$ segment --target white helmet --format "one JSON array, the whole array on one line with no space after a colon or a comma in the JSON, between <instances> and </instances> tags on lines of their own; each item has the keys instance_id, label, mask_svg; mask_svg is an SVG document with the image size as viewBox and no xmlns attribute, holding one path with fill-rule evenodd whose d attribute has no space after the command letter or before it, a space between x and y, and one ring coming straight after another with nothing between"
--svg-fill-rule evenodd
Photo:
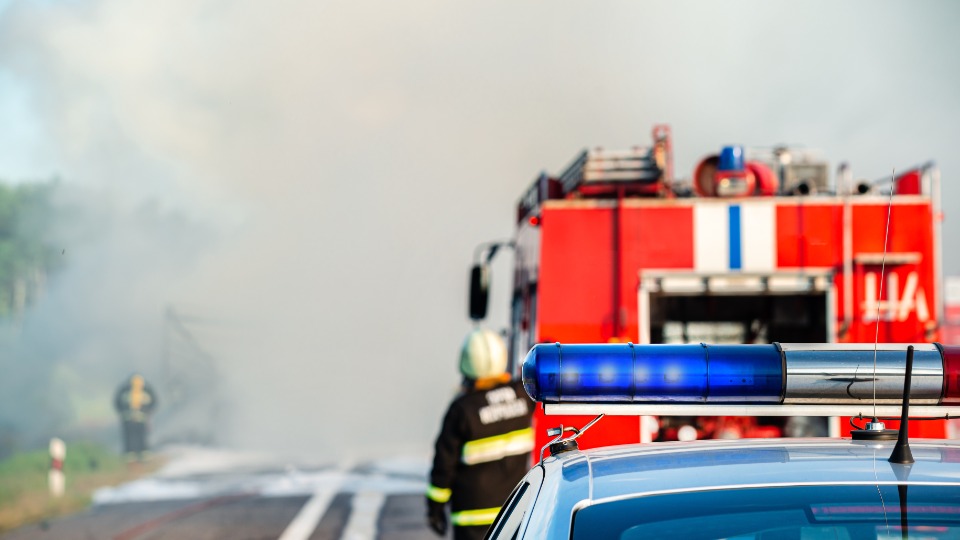
<instances>
[{"instance_id":1,"label":"white helmet","mask_svg":"<svg viewBox=\"0 0 960 540\"><path fill-rule=\"evenodd\" d=\"M479 379L497 376L504 374L507 368L507 350L504 342L500 335L489 330L478 330L473 331L466 337L461 351L460 370L465 377L472 379Z\"/></svg>"}]
</instances>

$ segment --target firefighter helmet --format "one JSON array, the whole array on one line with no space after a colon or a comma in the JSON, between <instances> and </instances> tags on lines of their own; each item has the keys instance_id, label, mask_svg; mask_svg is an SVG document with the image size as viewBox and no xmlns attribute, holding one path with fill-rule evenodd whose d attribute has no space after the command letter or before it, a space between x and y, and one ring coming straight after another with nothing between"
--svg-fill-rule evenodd
<instances>
[{"instance_id":1,"label":"firefighter helmet","mask_svg":"<svg viewBox=\"0 0 960 540\"><path fill-rule=\"evenodd\" d=\"M461 351L460 370L465 377L472 379L478 379L499 376L506 372L507 366L507 352L505 344L500 335L489 330L478 330L471 331L465 340Z\"/></svg>"}]
</instances>

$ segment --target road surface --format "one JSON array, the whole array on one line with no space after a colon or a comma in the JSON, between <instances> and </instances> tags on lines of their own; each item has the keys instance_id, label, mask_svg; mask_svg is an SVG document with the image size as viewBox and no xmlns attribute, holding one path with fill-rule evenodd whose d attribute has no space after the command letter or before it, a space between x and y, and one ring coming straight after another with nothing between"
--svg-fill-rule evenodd
<instances>
[{"instance_id":1,"label":"road surface","mask_svg":"<svg viewBox=\"0 0 960 540\"><path fill-rule=\"evenodd\" d=\"M87 511L40 525L31 525L3 535L2 540L48 539L53 540L78 539L150 540L185 539L216 540L220 539L343 540L377 539L390 540L435 539L439 538L426 528L424 497L427 464L425 460L393 460L360 465L300 466L283 465L260 457L193 448L172 450L170 463L153 476L117 487L101 489L94 495L94 505Z\"/></svg>"}]
</instances>

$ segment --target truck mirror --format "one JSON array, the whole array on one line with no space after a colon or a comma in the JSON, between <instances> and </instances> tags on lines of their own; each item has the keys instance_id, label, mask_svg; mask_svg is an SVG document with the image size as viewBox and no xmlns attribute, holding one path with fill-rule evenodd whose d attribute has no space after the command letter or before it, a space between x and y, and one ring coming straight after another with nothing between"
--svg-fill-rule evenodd
<instances>
[{"instance_id":1,"label":"truck mirror","mask_svg":"<svg viewBox=\"0 0 960 540\"><path fill-rule=\"evenodd\" d=\"M486 316L489 296L490 276L490 270L489 265L483 264L476 264L471 268L470 283L469 313L471 320L483 320Z\"/></svg>"}]
</instances>

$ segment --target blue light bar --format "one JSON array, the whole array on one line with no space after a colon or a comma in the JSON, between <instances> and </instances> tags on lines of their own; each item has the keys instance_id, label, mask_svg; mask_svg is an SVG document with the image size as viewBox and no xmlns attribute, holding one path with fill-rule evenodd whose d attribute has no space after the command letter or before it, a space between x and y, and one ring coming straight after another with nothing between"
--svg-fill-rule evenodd
<instances>
[{"instance_id":1,"label":"blue light bar","mask_svg":"<svg viewBox=\"0 0 960 540\"><path fill-rule=\"evenodd\" d=\"M785 384L783 355L777 345L641 345L626 344L562 345L558 343L535 345L525 358L522 370L523 383L529 395L536 401L547 403L577 403L780 403L783 399Z\"/></svg>"}]
</instances>

